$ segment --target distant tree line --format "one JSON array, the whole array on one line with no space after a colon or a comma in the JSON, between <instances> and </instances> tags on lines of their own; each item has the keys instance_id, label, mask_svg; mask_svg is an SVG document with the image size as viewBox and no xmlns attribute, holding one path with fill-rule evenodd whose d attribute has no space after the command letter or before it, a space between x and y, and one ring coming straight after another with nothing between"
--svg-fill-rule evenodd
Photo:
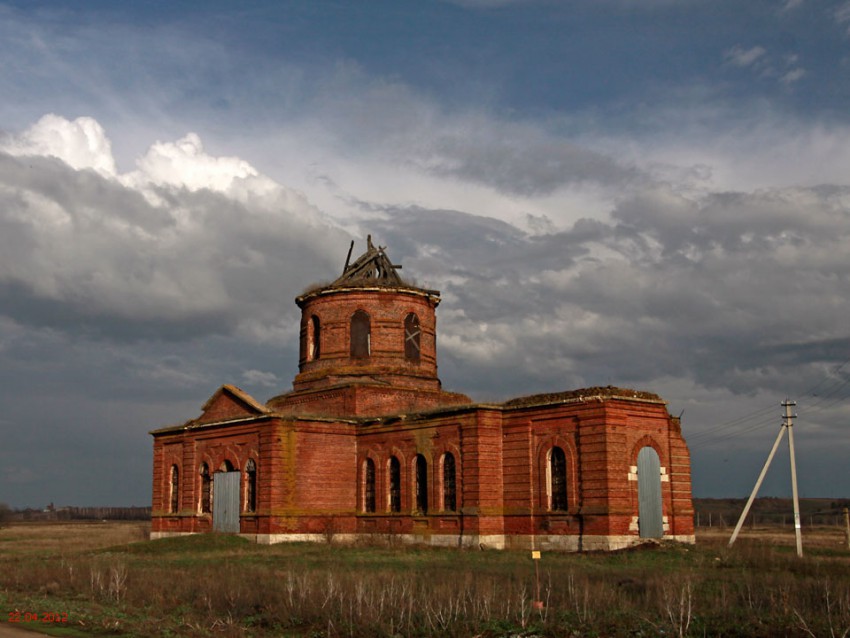
<instances>
[{"instance_id":1,"label":"distant tree line","mask_svg":"<svg viewBox=\"0 0 850 638\"><path fill-rule=\"evenodd\" d=\"M734 526L744 508L746 498L694 498L694 522L699 527ZM800 498L801 523L806 526L817 525L843 525L843 508L850 506L850 499ZM763 525L794 526L793 505L791 498L759 497L754 502L746 521L750 525Z\"/></svg>"},{"instance_id":2,"label":"distant tree line","mask_svg":"<svg viewBox=\"0 0 850 638\"><path fill-rule=\"evenodd\" d=\"M127 507L54 507L52 503L43 509L28 508L22 509L12 509L4 503L0 503L0 523L14 521L55 521L78 520L149 520L151 516L151 506L139 507L135 506Z\"/></svg>"},{"instance_id":3,"label":"distant tree line","mask_svg":"<svg viewBox=\"0 0 850 638\"><path fill-rule=\"evenodd\" d=\"M151 506L145 507L69 507L57 511L57 514L65 514L69 520L149 520L151 517Z\"/></svg>"}]
</instances>

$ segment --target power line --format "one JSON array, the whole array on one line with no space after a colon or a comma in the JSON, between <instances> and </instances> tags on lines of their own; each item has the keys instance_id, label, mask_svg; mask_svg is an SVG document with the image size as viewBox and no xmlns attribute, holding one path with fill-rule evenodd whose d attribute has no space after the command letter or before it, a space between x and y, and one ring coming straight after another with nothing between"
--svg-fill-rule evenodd
<instances>
[{"instance_id":1,"label":"power line","mask_svg":"<svg viewBox=\"0 0 850 638\"><path fill-rule=\"evenodd\" d=\"M761 417L758 422L761 422L768 413L773 412L775 408L771 407L757 410L745 415L722 423L708 431L698 433L692 436L688 437L689 442L694 441L698 441L704 438L711 438L717 435L721 435L728 430L734 429L750 420L756 419L756 417Z\"/></svg>"},{"instance_id":2,"label":"power line","mask_svg":"<svg viewBox=\"0 0 850 638\"><path fill-rule=\"evenodd\" d=\"M776 418L769 418L760 420L745 428L726 433L708 432L703 437L693 441L689 438L688 443L689 447L699 449L713 446L731 439L767 428L776 424Z\"/></svg>"},{"instance_id":3,"label":"power line","mask_svg":"<svg viewBox=\"0 0 850 638\"><path fill-rule=\"evenodd\" d=\"M765 419L765 415L773 413L775 407L765 407L721 423L710 429L688 437L688 446L697 448L712 446L732 438L762 429L775 422L773 418ZM801 393L802 396L818 397L806 409L810 412L825 411L850 397L850 376L843 378L839 375L843 369L850 365L850 359L846 359L806 391ZM838 382L837 385L826 386L826 392L816 393L821 387L830 382ZM848 393L842 393L846 389Z\"/></svg>"}]
</instances>

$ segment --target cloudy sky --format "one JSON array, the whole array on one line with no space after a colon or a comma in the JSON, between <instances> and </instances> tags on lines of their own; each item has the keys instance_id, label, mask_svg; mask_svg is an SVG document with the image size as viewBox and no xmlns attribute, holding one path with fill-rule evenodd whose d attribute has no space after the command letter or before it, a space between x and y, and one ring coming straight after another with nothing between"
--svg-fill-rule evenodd
<instances>
[{"instance_id":1,"label":"cloudy sky","mask_svg":"<svg viewBox=\"0 0 850 638\"><path fill-rule=\"evenodd\" d=\"M226 2L0 1L0 500L16 506L149 504L152 429L191 418L221 383L234 383L263 401L289 387L297 366L297 308L292 299L310 284L339 276L351 238L361 251L370 232L420 285L441 289L439 357L444 386L484 401L608 383L658 392L679 415L692 451L695 496L746 496L780 427L783 397L795 398L798 471L802 496L850 497L850 3L845 0L418 0ZM762 493L790 494L787 451L777 457Z\"/></svg>"}]
</instances>

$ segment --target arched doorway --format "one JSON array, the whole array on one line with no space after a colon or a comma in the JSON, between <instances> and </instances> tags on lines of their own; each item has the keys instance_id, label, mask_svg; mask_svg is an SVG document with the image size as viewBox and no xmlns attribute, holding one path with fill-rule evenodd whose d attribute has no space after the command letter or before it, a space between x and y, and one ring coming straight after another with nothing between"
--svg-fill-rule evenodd
<instances>
[{"instance_id":1,"label":"arched doorway","mask_svg":"<svg viewBox=\"0 0 850 638\"><path fill-rule=\"evenodd\" d=\"M240 511L240 471L234 471L233 465L229 461L225 461L214 475L213 480L213 529L218 532L231 533L240 533L239 519Z\"/></svg>"},{"instance_id":2,"label":"arched doorway","mask_svg":"<svg viewBox=\"0 0 850 638\"><path fill-rule=\"evenodd\" d=\"M651 447L647 446L640 450L637 461L638 471L639 531L640 538L661 538L663 534L663 520L661 496L660 461L657 452Z\"/></svg>"}]
</instances>

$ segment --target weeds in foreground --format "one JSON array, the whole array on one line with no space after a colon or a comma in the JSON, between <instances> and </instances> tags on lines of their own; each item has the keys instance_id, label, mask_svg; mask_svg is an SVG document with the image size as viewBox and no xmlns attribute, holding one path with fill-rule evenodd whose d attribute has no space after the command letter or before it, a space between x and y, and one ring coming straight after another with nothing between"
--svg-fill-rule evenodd
<instances>
[{"instance_id":1,"label":"weeds in foreground","mask_svg":"<svg viewBox=\"0 0 850 638\"><path fill-rule=\"evenodd\" d=\"M718 547L670 548L600 555L546 554L541 564L540 606L533 603L537 597L533 565L525 553L389 548L341 548L335 545L269 547L246 544L237 539L200 537L82 552L72 555L0 555L0 601L6 609L67 611L71 622L91 633L121 633L142 636L412 636L720 636L850 636L850 555L800 559L765 547L729 552Z\"/></svg>"},{"instance_id":2,"label":"weeds in foreground","mask_svg":"<svg viewBox=\"0 0 850 638\"><path fill-rule=\"evenodd\" d=\"M686 579L683 584L671 584L663 586L663 596L664 610L669 620L673 635L683 638L688 635L692 619L693 607L693 593L690 579Z\"/></svg>"},{"instance_id":3,"label":"weeds in foreground","mask_svg":"<svg viewBox=\"0 0 850 638\"><path fill-rule=\"evenodd\" d=\"M843 596L836 598L827 579L823 583L823 592L821 602L823 607L820 617L825 620L830 638L846 638L850 632L850 597L845 590ZM814 632L802 614L795 608L793 612L799 623L799 627L811 638L817 638L818 634Z\"/></svg>"}]
</instances>

